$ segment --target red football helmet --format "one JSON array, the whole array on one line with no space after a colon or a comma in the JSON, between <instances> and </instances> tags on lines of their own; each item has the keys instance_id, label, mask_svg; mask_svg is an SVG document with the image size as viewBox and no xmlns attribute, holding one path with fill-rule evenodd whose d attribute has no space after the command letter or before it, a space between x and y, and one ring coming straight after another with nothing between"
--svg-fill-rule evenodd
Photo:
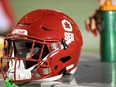
<instances>
[{"instance_id":1,"label":"red football helmet","mask_svg":"<svg viewBox=\"0 0 116 87\"><path fill-rule=\"evenodd\" d=\"M6 63L6 73L3 68L2 70L4 79L9 78L10 78L12 82L26 82L32 80L56 80L60 79L63 75L67 74L72 74L75 72L81 51L82 45L83 43L81 34L78 27L74 21L69 17L63 13L58 11L51 10L45 9L38 9L40 10L35 10L27 14L23 17L21 19L16 25L12 33L7 36L4 41L4 54L2 58L1 59L3 65L3 62Z\"/></svg>"}]
</instances>

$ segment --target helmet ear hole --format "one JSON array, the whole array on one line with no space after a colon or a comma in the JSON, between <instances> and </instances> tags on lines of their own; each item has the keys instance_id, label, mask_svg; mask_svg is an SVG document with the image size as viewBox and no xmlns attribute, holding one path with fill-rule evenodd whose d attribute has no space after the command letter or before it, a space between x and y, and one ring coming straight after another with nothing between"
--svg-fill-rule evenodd
<instances>
[{"instance_id":1,"label":"helmet ear hole","mask_svg":"<svg viewBox=\"0 0 116 87\"><path fill-rule=\"evenodd\" d=\"M63 63L64 63L68 62L71 58L71 56L67 56L62 58L59 60Z\"/></svg>"}]
</instances>

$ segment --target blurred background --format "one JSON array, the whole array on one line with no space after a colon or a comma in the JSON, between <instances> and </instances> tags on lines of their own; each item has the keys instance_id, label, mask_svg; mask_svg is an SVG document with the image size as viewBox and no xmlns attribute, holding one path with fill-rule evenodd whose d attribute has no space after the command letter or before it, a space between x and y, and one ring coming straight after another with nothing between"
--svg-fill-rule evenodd
<instances>
[{"instance_id":1,"label":"blurred background","mask_svg":"<svg viewBox=\"0 0 116 87\"><path fill-rule=\"evenodd\" d=\"M95 36L91 33L86 31L85 26L85 20L94 13L97 8L98 10L99 4L98 6L98 1L96 0L48 0L50 1L46 0L9 0L10 5L12 9L13 15L15 19L15 24L17 23L20 18L29 12L33 10L38 9L44 8L58 10L63 12L68 15L75 21L79 28L82 34L83 38L83 44L84 42L83 46L81 56L86 56L88 58L89 56L93 56L95 58L100 58L99 55L99 34L96 36Z\"/></svg>"}]
</instances>

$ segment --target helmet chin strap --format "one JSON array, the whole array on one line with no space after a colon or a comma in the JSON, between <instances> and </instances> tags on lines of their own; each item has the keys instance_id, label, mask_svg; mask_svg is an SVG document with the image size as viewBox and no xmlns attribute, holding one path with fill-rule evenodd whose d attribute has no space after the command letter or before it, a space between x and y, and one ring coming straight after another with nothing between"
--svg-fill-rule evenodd
<instances>
[{"instance_id":1,"label":"helmet chin strap","mask_svg":"<svg viewBox=\"0 0 116 87\"><path fill-rule=\"evenodd\" d=\"M16 74L16 80L21 80L25 78L25 79L28 79L31 78L31 70L33 70L36 67L37 64L25 70L25 69L18 69L18 71L16 71L17 74ZM9 78L6 78L6 80L5 80L5 85L6 85L6 87L13 87L13 83L12 82L10 82L10 80L13 80L14 77L14 73L11 72L15 69L13 69L8 72L7 72L7 74ZM23 70L23 73L22 73L22 70ZM18 75L18 76L17 76ZM18 78L17 78L18 77Z\"/></svg>"},{"instance_id":2,"label":"helmet chin strap","mask_svg":"<svg viewBox=\"0 0 116 87\"><path fill-rule=\"evenodd\" d=\"M26 70L24 64L23 60L18 60L16 66L16 70L15 72L14 70L15 60L13 59L11 59L9 63L9 67L10 66L8 71L7 72L8 79L9 78L12 80L16 80L14 79L18 80L30 79L31 77L31 71L38 65L36 64L34 65L27 69ZM46 60L48 55L47 56L42 60ZM15 79L14 76L14 75L16 71L16 77ZM41 62L41 66L43 63L44 62Z\"/></svg>"},{"instance_id":3,"label":"helmet chin strap","mask_svg":"<svg viewBox=\"0 0 116 87\"><path fill-rule=\"evenodd\" d=\"M16 71L15 70L14 72L14 67L10 67L8 71L7 72L8 79L9 78L12 80L16 80L14 79L18 80L30 79L31 77L31 71L38 65L36 64L31 67L27 69L23 68L25 67L21 68L23 67L16 68ZM16 78L14 78L14 77L15 71L16 73ZM20 65L22 66L22 63L20 61L21 64ZM22 60L21 59L21 61L22 61ZM19 63L18 62L18 64L19 64ZM18 66L18 65L17 64L17 66Z\"/></svg>"}]
</instances>

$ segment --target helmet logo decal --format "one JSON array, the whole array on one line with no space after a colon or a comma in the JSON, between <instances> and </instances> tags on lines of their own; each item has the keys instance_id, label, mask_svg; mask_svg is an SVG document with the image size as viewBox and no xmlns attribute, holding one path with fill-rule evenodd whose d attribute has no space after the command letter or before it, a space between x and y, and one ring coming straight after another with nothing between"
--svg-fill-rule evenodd
<instances>
[{"instance_id":1,"label":"helmet logo decal","mask_svg":"<svg viewBox=\"0 0 116 87\"><path fill-rule=\"evenodd\" d=\"M64 30L68 31L72 31L72 26L69 21L68 21L64 19L63 21L62 19L62 25L64 29Z\"/></svg>"},{"instance_id":2,"label":"helmet logo decal","mask_svg":"<svg viewBox=\"0 0 116 87\"><path fill-rule=\"evenodd\" d=\"M24 35L28 35L28 34L27 30L17 29L16 29L11 33L14 34L19 34Z\"/></svg>"},{"instance_id":3,"label":"helmet logo decal","mask_svg":"<svg viewBox=\"0 0 116 87\"><path fill-rule=\"evenodd\" d=\"M62 21L62 25L65 31L64 34L64 39L66 40L66 44L70 44L73 40L74 42L74 33L71 31L73 31L71 23L65 19L63 20Z\"/></svg>"}]
</instances>

